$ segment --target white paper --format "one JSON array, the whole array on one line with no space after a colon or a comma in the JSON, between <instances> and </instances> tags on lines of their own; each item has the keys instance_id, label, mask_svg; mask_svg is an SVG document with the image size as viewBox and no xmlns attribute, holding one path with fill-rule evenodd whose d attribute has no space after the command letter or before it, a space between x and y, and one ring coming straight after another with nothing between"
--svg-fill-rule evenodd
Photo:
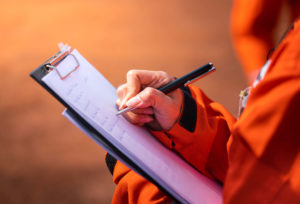
<instances>
[{"instance_id":1,"label":"white paper","mask_svg":"<svg viewBox=\"0 0 300 204\"><path fill-rule=\"evenodd\" d=\"M90 64L83 58L76 49L72 53L80 63L80 67L66 78L62 80L54 70L42 79L42 80L90 124L128 157L159 183L180 201L191 203L222 203L222 190L219 185L204 176L193 168L172 151L166 148L161 144L145 129L131 124L120 115L116 116L117 110L115 104L117 98L116 93L116 89ZM71 70L70 66L74 66L70 56L64 59L64 63L58 65L59 71L64 69Z\"/></svg>"}]
</instances>

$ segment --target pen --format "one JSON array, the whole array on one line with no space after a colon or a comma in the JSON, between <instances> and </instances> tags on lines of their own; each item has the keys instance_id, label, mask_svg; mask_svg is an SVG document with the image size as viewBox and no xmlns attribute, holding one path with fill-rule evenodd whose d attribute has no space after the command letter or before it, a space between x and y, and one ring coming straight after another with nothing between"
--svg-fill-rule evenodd
<instances>
[{"instance_id":1,"label":"pen","mask_svg":"<svg viewBox=\"0 0 300 204\"><path fill-rule=\"evenodd\" d=\"M165 94L167 94L173 91L174 90L179 88L183 86L186 86L205 76L210 73L214 72L216 70L212 63L209 63L205 65L179 78L178 78L163 86L158 89L159 90ZM124 114L125 113L131 111L135 109L135 107L127 107L127 108L120 110L116 115Z\"/></svg>"}]
</instances>

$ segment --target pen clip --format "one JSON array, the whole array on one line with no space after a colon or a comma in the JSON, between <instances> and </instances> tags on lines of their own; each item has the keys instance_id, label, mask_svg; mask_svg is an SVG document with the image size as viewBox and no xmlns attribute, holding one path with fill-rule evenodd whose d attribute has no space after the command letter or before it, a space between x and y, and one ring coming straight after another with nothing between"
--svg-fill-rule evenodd
<instances>
[{"instance_id":1,"label":"pen clip","mask_svg":"<svg viewBox=\"0 0 300 204\"><path fill-rule=\"evenodd\" d=\"M201 75L191 80L187 81L184 85L184 86L188 86L189 84L193 83L198 80L211 73L217 70L216 69L215 67L212 67L210 70L205 73L204 73Z\"/></svg>"}]
</instances>

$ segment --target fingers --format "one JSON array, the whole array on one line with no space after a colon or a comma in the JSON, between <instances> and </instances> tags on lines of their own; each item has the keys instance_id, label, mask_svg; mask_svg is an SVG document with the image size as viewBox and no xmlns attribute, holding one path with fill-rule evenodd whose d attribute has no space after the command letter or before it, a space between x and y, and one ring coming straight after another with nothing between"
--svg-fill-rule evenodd
<instances>
[{"instance_id":1,"label":"fingers","mask_svg":"<svg viewBox=\"0 0 300 204\"><path fill-rule=\"evenodd\" d=\"M178 90L174 91L170 95L166 95L158 90L150 87L147 87L142 91L135 96L130 99L126 104L129 108L138 108L137 110L141 111L141 113L146 114L142 111L148 110L151 106L153 111L155 118L163 129L170 129L174 125L178 118L180 113L181 105L183 103L183 99L182 92ZM137 119L139 118L134 118Z\"/></svg>"},{"instance_id":2,"label":"fingers","mask_svg":"<svg viewBox=\"0 0 300 204\"><path fill-rule=\"evenodd\" d=\"M119 99L123 99L127 92L127 85L125 84L120 85L117 89L117 95Z\"/></svg>"},{"instance_id":3,"label":"fingers","mask_svg":"<svg viewBox=\"0 0 300 204\"><path fill-rule=\"evenodd\" d=\"M136 114L140 114L153 115L154 113L154 112L153 108L147 107L149 108L142 108L134 109L132 112Z\"/></svg>"},{"instance_id":4,"label":"fingers","mask_svg":"<svg viewBox=\"0 0 300 204\"><path fill-rule=\"evenodd\" d=\"M133 108L143 108L152 107L155 109L159 109L158 105L159 106L167 100L169 100L169 97L160 91L156 89L149 87L146 88L135 96L130 99L126 104L128 107Z\"/></svg>"},{"instance_id":5,"label":"fingers","mask_svg":"<svg viewBox=\"0 0 300 204\"><path fill-rule=\"evenodd\" d=\"M137 109L131 112L128 112L122 115L127 119L127 120L133 124L141 126L154 120L153 114L144 114L145 110L141 109ZM153 113L153 111L150 112Z\"/></svg>"},{"instance_id":6,"label":"fingers","mask_svg":"<svg viewBox=\"0 0 300 204\"><path fill-rule=\"evenodd\" d=\"M141 89L143 87L152 87L157 88L171 81L172 80L170 76L165 72L161 71L156 71L138 70L130 70L127 74L127 81L128 89L132 92L138 93Z\"/></svg>"},{"instance_id":7,"label":"fingers","mask_svg":"<svg viewBox=\"0 0 300 204\"><path fill-rule=\"evenodd\" d=\"M123 114L124 117L130 122L136 125L142 126L146 123L148 123L154 120L153 116L154 114L153 108L149 107L147 108L139 108L127 113ZM117 100L116 104L118 108L120 105L120 100Z\"/></svg>"},{"instance_id":8,"label":"fingers","mask_svg":"<svg viewBox=\"0 0 300 204\"><path fill-rule=\"evenodd\" d=\"M172 79L166 72L160 71L156 71L136 70L130 70L127 74L127 82L125 85L120 88L123 95L122 100L120 107L121 109L125 107L125 103L131 98L136 95L145 87L149 87L158 88L170 82Z\"/></svg>"},{"instance_id":9,"label":"fingers","mask_svg":"<svg viewBox=\"0 0 300 204\"><path fill-rule=\"evenodd\" d=\"M148 123L154 120L153 115L138 114L132 113L134 112L129 112L125 114L124 113L124 117L129 121L134 124L141 125L145 125L143 124Z\"/></svg>"},{"instance_id":10,"label":"fingers","mask_svg":"<svg viewBox=\"0 0 300 204\"><path fill-rule=\"evenodd\" d=\"M119 109L120 110L124 108L125 108L125 106L124 102L125 102L124 98L126 97L127 93L127 85L125 84L123 84L117 88L117 94L118 98L116 102L117 105Z\"/></svg>"},{"instance_id":11,"label":"fingers","mask_svg":"<svg viewBox=\"0 0 300 204\"><path fill-rule=\"evenodd\" d=\"M166 72L160 71L131 70L127 74L127 80L126 84L121 85L117 90L118 99L116 103L120 110L126 108L124 107L137 108L130 112L123 114L126 119L132 123L138 125L142 125L146 124L155 129L168 129L172 127L179 117L181 105L183 102L183 97L181 91L176 90L166 95L157 89L158 88L172 81L172 79Z\"/></svg>"}]
</instances>

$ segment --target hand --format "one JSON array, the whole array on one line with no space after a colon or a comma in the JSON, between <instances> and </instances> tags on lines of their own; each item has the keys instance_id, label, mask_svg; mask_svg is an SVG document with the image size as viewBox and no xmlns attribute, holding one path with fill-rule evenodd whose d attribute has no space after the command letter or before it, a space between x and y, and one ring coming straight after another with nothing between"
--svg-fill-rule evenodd
<instances>
[{"instance_id":1,"label":"hand","mask_svg":"<svg viewBox=\"0 0 300 204\"><path fill-rule=\"evenodd\" d=\"M124 116L127 120L134 124L142 126L146 124L149 127L154 130L161 130L163 129L168 130L175 124L179 117L181 111L181 107L183 102L183 95L180 90L176 90L166 95L157 89L173 80L166 72L160 71L131 70L127 73L127 82L119 87L117 90L118 99L116 103L120 110L126 107L137 108L131 112L124 113Z\"/></svg>"}]
</instances>

